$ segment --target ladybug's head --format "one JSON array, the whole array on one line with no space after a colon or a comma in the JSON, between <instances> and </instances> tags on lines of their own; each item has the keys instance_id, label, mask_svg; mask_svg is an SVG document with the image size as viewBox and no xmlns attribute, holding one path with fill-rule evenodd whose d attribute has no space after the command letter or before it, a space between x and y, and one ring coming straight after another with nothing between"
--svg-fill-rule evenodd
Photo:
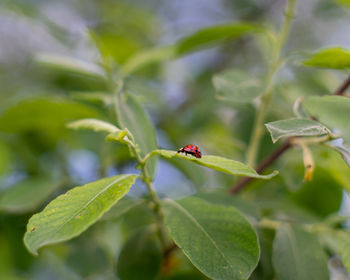
<instances>
[{"instance_id":1,"label":"ladybug's head","mask_svg":"<svg viewBox=\"0 0 350 280\"><path fill-rule=\"evenodd\" d=\"M200 158L202 157L201 151L198 149L194 152L195 157Z\"/></svg>"}]
</instances>

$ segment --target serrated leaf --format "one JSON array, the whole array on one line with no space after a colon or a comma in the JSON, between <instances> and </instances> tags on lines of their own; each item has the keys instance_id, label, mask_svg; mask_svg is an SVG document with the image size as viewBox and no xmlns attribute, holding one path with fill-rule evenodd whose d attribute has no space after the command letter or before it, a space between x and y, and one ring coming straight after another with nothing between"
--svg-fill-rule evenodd
<instances>
[{"instance_id":1,"label":"serrated leaf","mask_svg":"<svg viewBox=\"0 0 350 280\"><path fill-rule=\"evenodd\" d=\"M315 117L330 128L335 129L337 134L339 131L341 135L346 143L350 145L350 98L342 96L324 96L322 97L310 97L306 98L304 104L309 113Z\"/></svg>"},{"instance_id":2,"label":"serrated leaf","mask_svg":"<svg viewBox=\"0 0 350 280\"><path fill-rule=\"evenodd\" d=\"M278 279L283 280L329 280L329 274L327 264L327 260L322 248L317 239L317 237L303 230L300 226L290 224L288 225L281 225L277 232L273 246L273 263Z\"/></svg>"},{"instance_id":3,"label":"serrated leaf","mask_svg":"<svg viewBox=\"0 0 350 280\"><path fill-rule=\"evenodd\" d=\"M109 123L101 120L95 119L81 119L67 124L67 127L71 129L86 129L93 130L97 132L101 132L99 131L110 133L116 133L114 132L120 131L120 129L112 124Z\"/></svg>"},{"instance_id":4,"label":"serrated leaf","mask_svg":"<svg viewBox=\"0 0 350 280\"><path fill-rule=\"evenodd\" d=\"M242 36L248 34L259 32L263 30L261 27L255 25L242 23L230 23L228 24L224 24L201 29L190 35L186 37L179 40L176 44L176 55L180 56L193 51L211 46L221 42L226 39L234 39Z\"/></svg>"},{"instance_id":5,"label":"serrated leaf","mask_svg":"<svg viewBox=\"0 0 350 280\"><path fill-rule=\"evenodd\" d=\"M339 47L335 47L333 48L329 48L321 50L315 53L310 59L305 61L304 65L308 66L328 68L337 69L343 69L350 68L350 50Z\"/></svg>"},{"instance_id":6,"label":"serrated leaf","mask_svg":"<svg viewBox=\"0 0 350 280\"><path fill-rule=\"evenodd\" d=\"M120 199L129 192L136 179L137 175L118 175L89 183L83 186L76 187L64 194L59 196L48 204L43 211L31 217L27 225L27 231L24 236L24 243L30 252L37 255L37 250L43 246L68 240L80 234L93 224Z\"/></svg>"},{"instance_id":7,"label":"serrated leaf","mask_svg":"<svg viewBox=\"0 0 350 280\"><path fill-rule=\"evenodd\" d=\"M97 78L101 79L105 79L105 75L103 69L99 65L89 62L66 56L54 54L43 53L35 56L35 60L39 63L45 66L56 70L68 72Z\"/></svg>"},{"instance_id":8,"label":"serrated leaf","mask_svg":"<svg viewBox=\"0 0 350 280\"><path fill-rule=\"evenodd\" d=\"M51 179L47 178L32 178L28 179L25 179L19 182L12 186L0 195L0 211L11 213L23 213L28 212L35 209L41 205L55 189L57 189L61 183L59 182L55 182Z\"/></svg>"},{"instance_id":9,"label":"serrated leaf","mask_svg":"<svg viewBox=\"0 0 350 280\"><path fill-rule=\"evenodd\" d=\"M118 121L121 127L129 130L133 136L134 140L138 147L140 151L141 156L143 157L150 152L157 149L157 144L155 134L155 130L148 116L141 105L132 95L128 94L122 94L117 96L117 103L116 105L117 109ZM153 178L156 168L156 159L150 159L146 166L149 176Z\"/></svg>"},{"instance_id":10,"label":"serrated leaf","mask_svg":"<svg viewBox=\"0 0 350 280\"><path fill-rule=\"evenodd\" d=\"M174 47L172 46L168 46L166 47L156 48L142 51L134 55L128 60L127 61L122 68L121 71L124 75L127 75L132 73L140 69L141 68L151 64L164 61L173 57L174 51Z\"/></svg>"},{"instance_id":11,"label":"serrated leaf","mask_svg":"<svg viewBox=\"0 0 350 280\"><path fill-rule=\"evenodd\" d=\"M223 72L219 74L213 76L213 83L216 89L219 99L223 99L227 101L230 101L242 103L246 103L250 102L256 98L263 90L263 85L260 79L253 77L247 73L243 71L235 69L231 69Z\"/></svg>"},{"instance_id":12,"label":"serrated leaf","mask_svg":"<svg viewBox=\"0 0 350 280\"><path fill-rule=\"evenodd\" d=\"M324 126L318 122L311 120L307 119L295 118L291 118L293 119L288 119L276 121L265 124L265 125L270 133L273 143L276 143L279 139L294 136L304 137L305 136L319 136L328 134L328 129Z\"/></svg>"},{"instance_id":13,"label":"serrated leaf","mask_svg":"<svg viewBox=\"0 0 350 280\"><path fill-rule=\"evenodd\" d=\"M177 151L165 150L155 150L149 154L152 155L158 155L162 156L166 158L178 157L209 168L226 173L233 175L238 175L251 177L256 178L265 179L269 179L273 177L278 174L278 171L275 171L270 174L264 175L260 175L252 168L240 162L217 156L205 155L201 157L203 158L198 159L190 155L188 156L175 152Z\"/></svg>"},{"instance_id":14,"label":"serrated leaf","mask_svg":"<svg viewBox=\"0 0 350 280\"><path fill-rule=\"evenodd\" d=\"M252 227L243 216L233 207L214 205L194 197L189 197L178 201L174 201L167 199L163 202L166 225L174 241L197 268L210 278L218 280L236 280L247 279L257 265L259 257L259 247L256 233Z\"/></svg>"},{"instance_id":15,"label":"serrated leaf","mask_svg":"<svg viewBox=\"0 0 350 280\"><path fill-rule=\"evenodd\" d=\"M102 116L96 110L89 106L77 103L62 99L53 98L47 99L42 98L38 99L24 100L6 109L0 116L0 131L17 133L19 132L36 130L49 131L60 129L64 129L67 122L82 118L94 117L98 118Z\"/></svg>"},{"instance_id":16,"label":"serrated leaf","mask_svg":"<svg viewBox=\"0 0 350 280\"><path fill-rule=\"evenodd\" d=\"M341 256L343 263L349 274L350 272L350 233L349 231L341 230L328 230L321 233L320 236L323 241L330 250L337 254Z\"/></svg>"},{"instance_id":17,"label":"serrated leaf","mask_svg":"<svg viewBox=\"0 0 350 280\"><path fill-rule=\"evenodd\" d=\"M119 279L124 280L140 280L138 279L151 280L156 279L161 267L163 254L162 256L161 244L156 234L154 228L146 228L138 231L127 240L122 249L118 258L116 269Z\"/></svg>"}]
</instances>

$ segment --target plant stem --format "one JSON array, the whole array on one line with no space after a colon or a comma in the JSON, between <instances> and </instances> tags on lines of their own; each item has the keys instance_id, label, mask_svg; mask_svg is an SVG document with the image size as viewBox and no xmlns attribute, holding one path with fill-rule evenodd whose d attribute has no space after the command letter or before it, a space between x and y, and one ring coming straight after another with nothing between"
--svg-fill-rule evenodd
<instances>
[{"instance_id":1,"label":"plant stem","mask_svg":"<svg viewBox=\"0 0 350 280\"><path fill-rule=\"evenodd\" d=\"M273 230L277 230L280 227L281 223L281 222L273 220L271 220L267 218L263 218L258 224L259 227L273 229Z\"/></svg>"},{"instance_id":2,"label":"plant stem","mask_svg":"<svg viewBox=\"0 0 350 280\"><path fill-rule=\"evenodd\" d=\"M164 214L162 209L161 202L155 190L152 182L151 181L147 171L146 164L144 163L140 163L142 166L142 178L145 183L147 187L148 192L154 205L154 211L157 217L157 223L158 231L161 243L163 246L163 248L166 248L166 234L164 228Z\"/></svg>"},{"instance_id":3,"label":"plant stem","mask_svg":"<svg viewBox=\"0 0 350 280\"><path fill-rule=\"evenodd\" d=\"M272 153L259 164L255 170L259 173L262 172L262 171L276 160L286 151L291 147L292 147L291 141L289 141L293 138L289 138L291 139L288 139L279 147ZM230 189L230 193L232 194L236 194L242 190L248 183L254 179L255 178L249 177L243 177Z\"/></svg>"},{"instance_id":4,"label":"plant stem","mask_svg":"<svg viewBox=\"0 0 350 280\"><path fill-rule=\"evenodd\" d=\"M259 149L259 144L264 131L263 124L265 119L266 113L269 107L272 96L273 90L273 81L278 71L279 67L281 63L281 53L284 46L286 42L290 29L291 24L294 14L296 0L288 0L287 8L286 8L284 20L281 30L274 45L271 62L270 64L266 81L266 88L262 94L261 103L256 114L251 138L249 147L247 153L247 164L254 167L256 164L256 160Z\"/></svg>"},{"instance_id":5,"label":"plant stem","mask_svg":"<svg viewBox=\"0 0 350 280\"><path fill-rule=\"evenodd\" d=\"M334 95L340 95L340 96L344 95L344 94L346 90L350 85L350 75L339 87L334 93Z\"/></svg>"},{"instance_id":6,"label":"plant stem","mask_svg":"<svg viewBox=\"0 0 350 280\"><path fill-rule=\"evenodd\" d=\"M136 157L136 159L141 170L141 178L144 182L146 184L149 196L154 205L153 209L156 215L157 221L157 226L160 239L163 248L166 248L166 236L164 228L164 214L162 209L161 202L153 186L153 182L152 182L147 170L146 165L146 161L141 157L139 149L135 143L134 138L131 132L126 128L127 134L127 139L124 140L133 151ZM123 80L119 79L116 85L115 96L115 102L118 102L118 95L122 93L123 87Z\"/></svg>"}]
</instances>

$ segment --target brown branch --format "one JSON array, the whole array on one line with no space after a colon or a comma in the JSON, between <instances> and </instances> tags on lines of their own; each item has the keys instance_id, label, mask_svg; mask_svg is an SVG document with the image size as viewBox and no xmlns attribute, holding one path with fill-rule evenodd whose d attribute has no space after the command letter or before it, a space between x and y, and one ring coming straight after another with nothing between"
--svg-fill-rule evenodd
<instances>
[{"instance_id":1,"label":"brown branch","mask_svg":"<svg viewBox=\"0 0 350 280\"><path fill-rule=\"evenodd\" d=\"M177 248L178 248L176 244L174 243L171 244L171 245L163 250L163 256L162 273L164 275L168 275L172 269L174 267L172 267L173 265L170 257L172 252Z\"/></svg>"},{"instance_id":2,"label":"brown branch","mask_svg":"<svg viewBox=\"0 0 350 280\"><path fill-rule=\"evenodd\" d=\"M334 95L344 95L344 94L346 90L350 85L350 75L338 88L333 94Z\"/></svg>"},{"instance_id":3,"label":"brown branch","mask_svg":"<svg viewBox=\"0 0 350 280\"><path fill-rule=\"evenodd\" d=\"M289 138L280 146L267 157L259 164L255 170L259 173L263 171L267 167L273 163L276 160L286 151L291 147L292 147L291 141L292 137L290 138ZM233 195L237 193L248 183L255 178L247 177L242 177L230 191Z\"/></svg>"},{"instance_id":4,"label":"brown branch","mask_svg":"<svg viewBox=\"0 0 350 280\"><path fill-rule=\"evenodd\" d=\"M176 244L174 243L171 244L166 248L163 250L163 256L164 258L168 258L170 254L171 254L174 249L178 248Z\"/></svg>"},{"instance_id":5,"label":"brown branch","mask_svg":"<svg viewBox=\"0 0 350 280\"><path fill-rule=\"evenodd\" d=\"M259 164L256 169L255 169L257 173L259 173L266 169L269 166L275 161L290 148L293 146L291 142L292 138L293 137L290 137L279 147L274 151ZM232 194L236 194L242 190L250 181L254 180L254 178L248 177L242 177L230 190L231 195ZM344 94L346 90L350 85L350 75L333 93L332 95L344 95Z\"/></svg>"}]
</instances>

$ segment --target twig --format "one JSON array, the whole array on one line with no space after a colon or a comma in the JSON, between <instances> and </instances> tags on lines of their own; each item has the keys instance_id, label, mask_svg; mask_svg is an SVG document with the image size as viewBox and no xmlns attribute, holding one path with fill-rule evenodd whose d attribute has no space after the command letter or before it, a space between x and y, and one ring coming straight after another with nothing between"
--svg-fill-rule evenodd
<instances>
[{"instance_id":1,"label":"twig","mask_svg":"<svg viewBox=\"0 0 350 280\"><path fill-rule=\"evenodd\" d=\"M174 249L178 248L176 244L174 243L173 242L170 246L166 247L163 251L163 258L165 259L169 258L169 256Z\"/></svg>"},{"instance_id":2,"label":"twig","mask_svg":"<svg viewBox=\"0 0 350 280\"><path fill-rule=\"evenodd\" d=\"M277 159L287 150L292 146L291 142L291 138L289 138L272 153L266 158L257 166L256 171L259 173L263 171L267 167L271 164ZM230 191L233 195L237 193L248 183L255 178L247 177L242 177Z\"/></svg>"},{"instance_id":3,"label":"twig","mask_svg":"<svg viewBox=\"0 0 350 280\"><path fill-rule=\"evenodd\" d=\"M334 95L344 95L344 94L346 90L350 85L350 75L339 87L333 94Z\"/></svg>"},{"instance_id":4,"label":"twig","mask_svg":"<svg viewBox=\"0 0 350 280\"><path fill-rule=\"evenodd\" d=\"M293 146L293 140L292 142L293 137L290 137L279 147L274 151L259 164L255 170L259 173L263 171L283 154L290 148ZM242 190L249 182L253 180L253 178L247 177L242 177L230 190L231 195L232 194L236 194ZM350 85L350 76L331 94L334 95L340 95L338 96L344 95L344 94L346 90Z\"/></svg>"}]
</instances>

